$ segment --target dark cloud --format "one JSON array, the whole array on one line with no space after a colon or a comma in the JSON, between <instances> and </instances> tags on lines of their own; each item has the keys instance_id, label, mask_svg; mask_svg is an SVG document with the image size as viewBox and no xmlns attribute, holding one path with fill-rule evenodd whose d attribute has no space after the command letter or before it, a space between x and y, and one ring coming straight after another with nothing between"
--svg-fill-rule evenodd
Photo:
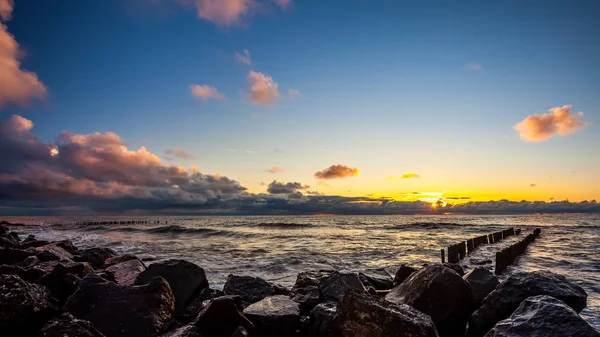
<instances>
[{"instance_id":1,"label":"dark cloud","mask_svg":"<svg viewBox=\"0 0 600 337\"><path fill-rule=\"evenodd\" d=\"M534 187L538 185L534 183L533 183L529 185L531 186L529 187Z\"/></svg>"},{"instance_id":2,"label":"dark cloud","mask_svg":"<svg viewBox=\"0 0 600 337\"><path fill-rule=\"evenodd\" d=\"M318 179L322 179L326 180L331 179L335 179L356 176L359 174L359 170L357 168L353 168L346 165L339 164L333 165L321 171L316 172L314 176Z\"/></svg>"},{"instance_id":3,"label":"dark cloud","mask_svg":"<svg viewBox=\"0 0 600 337\"><path fill-rule=\"evenodd\" d=\"M298 182L290 182L284 183L275 180L268 185L267 192L271 194L289 194L294 193L300 190L309 188L309 186L303 185Z\"/></svg>"}]
</instances>

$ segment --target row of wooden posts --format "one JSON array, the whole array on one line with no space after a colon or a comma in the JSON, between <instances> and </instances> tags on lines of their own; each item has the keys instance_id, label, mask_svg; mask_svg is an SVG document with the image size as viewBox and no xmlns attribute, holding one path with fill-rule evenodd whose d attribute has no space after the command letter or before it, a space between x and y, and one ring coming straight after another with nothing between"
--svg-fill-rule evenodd
<instances>
[{"instance_id":1,"label":"row of wooden posts","mask_svg":"<svg viewBox=\"0 0 600 337\"><path fill-rule=\"evenodd\" d=\"M478 247L484 244L492 244L498 242L507 237L520 234L521 229L508 228L508 229L472 238L447 247L448 251L448 263L457 263L467 255L473 252ZM441 257L442 263L445 263L445 250L441 248Z\"/></svg>"},{"instance_id":2,"label":"row of wooden posts","mask_svg":"<svg viewBox=\"0 0 600 337\"><path fill-rule=\"evenodd\" d=\"M109 225L122 224L120 225L129 224L149 224L147 223L159 224L162 222L158 220L151 221L143 220L129 220L127 221L86 221L76 222L76 225ZM167 221L164 222L167 223Z\"/></svg>"},{"instance_id":3,"label":"row of wooden posts","mask_svg":"<svg viewBox=\"0 0 600 337\"><path fill-rule=\"evenodd\" d=\"M518 256L524 253L528 245L534 241L539 236L541 232L541 228L535 228L533 233L529 234L522 240L511 245L497 252L496 253L495 274L501 274L509 265L513 263Z\"/></svg>"}]
</instances>

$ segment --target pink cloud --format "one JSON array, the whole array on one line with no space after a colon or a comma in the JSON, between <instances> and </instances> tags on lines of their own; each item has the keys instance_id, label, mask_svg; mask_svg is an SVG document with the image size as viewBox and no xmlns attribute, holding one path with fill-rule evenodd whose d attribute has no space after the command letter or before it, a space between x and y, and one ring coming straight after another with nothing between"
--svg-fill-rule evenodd
<instances>
[{"instance_id":1,"label":"pink cloud","mask_svg":"<svg viewBox=\"0 0 600 337\"><path fill-rule=\"evenodd\" d=\"M213 99L220 100L224 98L225 98L225 96L218 92L218 90L214 87L207 85L201 85L195 84L190 86L190 90L193 96L197 97L204 100Z\"/></svg>"},{"instance_id":2,"label":"pink cloud","mask_svg":"<svg viewBox=\"0 0 600 337\"><path fill-rule=\"evenodd\" d=\"M255 13L265 13L271 11L273 4L282 9L286 9L292 4L292 0L179 0L179 2L186 4L192 4L196 7L197 15L201 18L214 23L220 26L234 26L243 24L244 19Z\"/></svg>"},{"instance_id":3,"label":"pink cloud","mask_svg":"<svg viewBox=\"0 0 600 337\"><path fill-rule=\"evenodd\" d=\"M576 114L571 114L571 105L563 105L565 106L551 108L548 113L530 115L513 127L515 131L519 132L521 139L530 142L542 141L556 135L561 136L567 135L580 130L590 125L591 122L584 120L584 112L579 112Z\"/></svg>"},{"instance_id":4,"label":"pink cloud","mask_svg":"<svg viewBox=\"0 0 600 337\"><path fill-rule=\"evenodd\" d=\"M269 76L259 72L250 71L247 76L248 81L251 85L250 92L251 99L251 103L264 106L268 106L272 105L279 100L280 96L278 89L278 84Z\"/></svg>"},{"instance_id":5,"label":"pink cloud","mask_svg":"<svg viewBox=\"0 0 600 337\"><path fill-rule=\"evenodd\" d=\"M480 63L475 62L471 62L466 65L467 70L468 69L478 71L476 70L481 70L483 69L483 65Z\"/></svg>"},{"instance_id":6,"label":"pink cloud","mask_svg":"<svg viewBox=\"0 0 600 337\"><path fill-rule=\"evenodd\" d=\"M272 173L279 173L284 171L284 170L277 166L275 166L271 167L271 168L267 170L267 172Z\"/></svg>"},{"instance_id":7,"label":"pink cloud","mask_svg":"<svg viewBox=\"0 0 600 337\"><path fill-rule=\"evenodd\" d=\"M249 51L246 49L245 48L243 54L241 54L236 52L235 55L236 59L240 62L248 65L252 65L252 63Z\"/></svg>"},{"instance_id":8,"label":"pink cloud","mask_svg":"<svg viewBox=\"0 0 600 337\"><path fill-rule=\"evenodd\" d=\"M166 155L173 156L183 159L194 159L195 157L196 156L180 148L174 148L172 149L166 149L165 152Z\"/></svg>"},{"instance_id":9,"label":"pink cloud","mask_svg":"<svg viewBox=\"0 0 600 337\"><path fill-rule=\"evenodd\" d=\"M346 165L338 164L337 165L333 165L321 171L316 172L314 176L318 179L322 179L325 180L343 178L354 176L356 176L360 173L359 169L350 167Z\"/></svg>"},{"instance_id":10,"label":"pink cloud","mask_svg":"<svg viewBox=\"0 0 600 337\"><path fill-rule=\"evenodd\" d=\"M12 13L14 6L14 1L12 0L0 0L0 19L6 21L7 21L11 19Z\"/></svg>"},{"instance_id":11,"label":"pink cloud","mask_svg":"<svg viewBox=\"0 0 600 337\"><path fill-rule=\"evenodd\" d=\"M288 93L289 96L292 100L297 97L302 96L302 94L299 90L295 89L290 89L289 88Z\"/></svg>"}]
</instances>

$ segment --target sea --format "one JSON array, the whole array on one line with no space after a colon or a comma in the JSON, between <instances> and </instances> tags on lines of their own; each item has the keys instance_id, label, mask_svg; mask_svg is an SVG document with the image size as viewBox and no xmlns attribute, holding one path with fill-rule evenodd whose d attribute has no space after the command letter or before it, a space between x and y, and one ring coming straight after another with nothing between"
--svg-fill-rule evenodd
<instances>
[{"instance_id":1,"label":"sea","mask_svg":"<svg viewBox=\"0 0 600 337\"><path fill-rule=\"evenodd\" d=\"M587 308L580 315L600 331L600 214L575 214L555 215L537 214L533 215L493 215L351 216L152 216L4 217L0 219L24 225L12 227L23 237L32 234L43 240L72 240L79 248L97 247L109 247L120 253L134 254L148 261L158 261L168 259L183 259L196 263L206 271L211 287L221 288L229 274L257 276L290 287L294 284L297 274L302 271L328 269L357 272L368 269L385 268L393 275L401 263L417 266L441 261L440 250L449 245L474 237L512 227L522 229L522 236L514 236L495 244L481 246L460 262L467 269L488 259L493 261L496 251L518 240L538 227L542 229L541 235L514 264L499 277L503 279L516 270L526 271L545 270L561 274L584 288L588 294ZM128 221L149 221L145 224L101 225L82 225L81 222ZM492 270L494 264L483 264Z\"/></svg>"}]
</instances>

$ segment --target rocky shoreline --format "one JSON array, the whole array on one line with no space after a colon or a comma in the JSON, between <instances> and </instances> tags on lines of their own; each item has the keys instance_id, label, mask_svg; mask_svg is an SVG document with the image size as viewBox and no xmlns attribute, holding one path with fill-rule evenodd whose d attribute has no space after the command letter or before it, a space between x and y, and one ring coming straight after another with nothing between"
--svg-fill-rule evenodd
<instances>
[{"instance_id":1,"label":"rocky shoreline","mask_svg":"<svg viewBox=\"0 0 600 337\"><path fill-rule=\"evenodd\" d=\"M230 275L222 290L212 289L202 267L183 260L167 260L146 265L134 255L120 255L108 248L80 249L67 240L54 242L39 240L32 236L21 238L9 229L12 223L0 222L0 336L89 337L199 337L269 336L322 337L355 336L466 337L572 336L583 337L600 337L599 333L577 314L586 307L587 295L583 289L565 277L548 272L516 272L501 283L488 268L478 267L465 273L458 264L432 264L421 267L401 266L393 277L384 270L366 270L360 273L341 273L333 270L309 271L300 273L291 289L252 276Z\"/></svg>"}]
</instances>

